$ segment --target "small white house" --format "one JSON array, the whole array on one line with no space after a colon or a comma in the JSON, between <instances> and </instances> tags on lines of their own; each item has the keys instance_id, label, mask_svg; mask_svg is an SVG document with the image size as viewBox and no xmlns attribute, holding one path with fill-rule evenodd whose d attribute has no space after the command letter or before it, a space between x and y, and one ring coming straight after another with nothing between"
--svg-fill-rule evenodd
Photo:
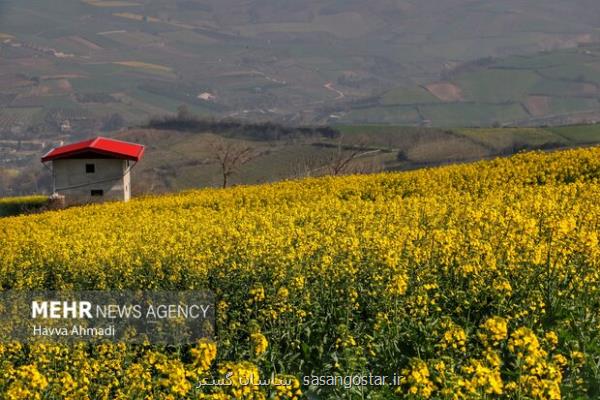
<instances>
[{"instance_id":1,"label":"small white house","mask_svg":"<svg viewBox=\"0 0 600 400\"><path fill-rule=\"evenodd\" d=\"M101 137L92 139L55 148L42 157L42 163L51 162L53 185L53 195L63 196L66 205L108 201L129 201L131 194L131 182L130 173L133 166L142 158L144 151L144 146L137 144Z\"/></svg>"}]
</instances>

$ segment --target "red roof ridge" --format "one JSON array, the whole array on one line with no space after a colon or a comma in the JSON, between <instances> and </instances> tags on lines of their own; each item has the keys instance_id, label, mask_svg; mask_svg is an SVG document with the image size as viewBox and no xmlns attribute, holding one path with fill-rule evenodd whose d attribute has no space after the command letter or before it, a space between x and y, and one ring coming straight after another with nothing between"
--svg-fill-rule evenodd
<instances>
[{"instance_id":1,"label":"red roof ridge","mask_svg":"<svg viewBox=\"0 0 600 400\"><path fill-rule=\"evenodd\" d=\"M144 146L139 144L124 141L116 139L108 138L101 136L69 144L52 149L41 158L42 162L58 159L77 158L94 158L89 156L90 153L99 155L138 161L142 158L144 151ZM89 157L80 157L84 155Z\"/></svg>"}]
</instances>

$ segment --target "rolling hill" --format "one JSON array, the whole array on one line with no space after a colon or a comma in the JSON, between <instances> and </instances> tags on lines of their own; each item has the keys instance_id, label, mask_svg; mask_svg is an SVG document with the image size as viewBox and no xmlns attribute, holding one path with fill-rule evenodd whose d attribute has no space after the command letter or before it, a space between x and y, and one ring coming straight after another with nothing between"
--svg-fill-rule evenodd
<instances>
[{"instance_id":1,"label":"rolling hill","mask_svg":"<svg viewBox=\"0 0 600 400\"><path fill-rule=\"evenodd\" d=\"M592 122L600 120L600 47L596 44L585 44L573 49L558 50L501 58L487 58L464 64L444 72L438 81L417 86L398 86L360 106L354 105L341 110L338 120L359 123L366 121L382 123L402 123L411 125L458 126L489 126L496 125L519 126L532 126Z\"/></svg>"},{"instance_id":2,"label":"rolling hill","mask_svg":"<svg viewBox=\"0 0 600 400\"><path fill-rule=\"evenodd\" d=\"M219 141L252 148L256 156L231 178L231 184L256 184L311 176L403 170L453 163L460 163L509 155L526 150L542 149L547 150L586 146L600 143L600 125L579 125L551 127L485 128L456 128L448 129L379 125L337 125L332 127L339 133L336 137L295 135L278 139L265 139L263 134L258 136L206 131L186 131L133 128L110 134L116 138L146 145L146 154L142 162L133 169L133 190L135 195L178 191L192 188L220 186L222 181L221 171L214 153L214 144ZM8 167L0 168L0 196L11 196L42 192L49 193L51 182L49 170L41 165L39 157L58 143L38 141L1 141L7 148L5 155L19 161L3 164ZM350 160L342 170L335 172L335 165Z\"/></svg>"},{"instance_id":3,"label":"rolling hill","mask_svg":"<svg viewBox=\"0 0 600 400\"><path fill-rule=\"evenodd\" d=\"M598 308L600 302L599 249L600 147L549 153L527 153L504 159L400 173L309 179L220 190L209 189L135 199L130 202L85 206L27 216L0 219L0 287L5 291L120 291L127 290L212 291L217 309L214 335L192 343L166 346L152 342L50 343L46 342L0 344L0 397L59 399L83 397L201 399L245 398L250 399L436 399L475 398L516 399L597 399L600 394ZM320 381L319 376L368 376L388 376L387 383L373 384ZM226 385L200 384L214 379L231 380ZM1 325L0 336L12 327L6 323ZM249 378L268 382L248 385Z\"/></svg>"},{"instance_id":4,"label":"rolling hill","mask_svg":"<svg viewBox=\"0 0 600 400\"><path fill-rule=\"evenodd\" d=\"M257 0L249 1L140 0L130 1L87 0L28 1L6 0L0 1L0 131L4 137L55 137L60 133L84 133L139 123L151 116L173 112L184 103L196 114L297 123L351 122L446 126L491 125L495 123L577 122L589 120L597 110L597 25L600 8L594 1L505 1L498 3L467 0L437 1L386 0L364 1L311 0L302 2ZM491 57L494 61L477 69L477 65Z\"/></svg>"}]
</instances>

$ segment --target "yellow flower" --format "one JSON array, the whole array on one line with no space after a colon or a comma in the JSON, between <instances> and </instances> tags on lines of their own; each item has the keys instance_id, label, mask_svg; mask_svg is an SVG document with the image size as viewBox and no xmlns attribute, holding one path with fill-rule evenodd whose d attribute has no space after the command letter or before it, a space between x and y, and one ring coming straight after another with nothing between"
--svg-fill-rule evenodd
<instances>
[{"instance_id":1,"label":"yellow flower","mask_svg":"<svg viewBox=\"0 0 600 400\"><path fill-rule=\"evenodd\" d=\"M441 343L441 347L445 349L449 347L453 349L464 351L466 345L467 337L466 333L462 328L458 326L453 325L448 329L446 330L442 338Z\"/></svg>"},{"instance_id":2,"label":"yellow flower","mask_svg":"<svg viewBox=\"0 0 600 400\"><path fill-rule=\"evenodd\" d=\"M293 376L289 376L277 375L272 383L275 387L275 400L299 400L303 394L298 379Z\"/></svg>"},{"instance_id":3,"label":"yellow flower","mask_svg":"<svg viewBox=\"0 0 600 400\"><path fill-rule=\"evenodd\" d=\"M399 275L395 277L394 278L388 287L388 292L393 296L399 296L405 294L408 287L408 283L407 278L401 275Z\"/></svg>"},{"instance_id":4,"label":"yellow flower","mask_svg":"<svg viewBox=\"0 0 600 400\"><path fill-rule=\"evenodd\" d=\"M585 354L579 351L572 351L570 355L572 357L571 358L575 364L582 365L584 364L586 358Z\"/></svg>"},{"instance_id":5,"label":"yellow flower","mask_svg":"<svg viewBox=\"0 0 600 400\"><path fill-rule=\"evenodd\" d=\"M556 333L552 331L550 331L545 334L545 338L546 340L553 348L557 346L558 344L558 337Z\"/></svg>"},{"instance_id":6,"label":"yellow flower","mask_svg":"<svg viewBox=\"0 0 600 400\"><path fill-rule=\"evenodd\" d=\"M482 328L485 332L480 335L481 338L485 340L489 337L494 342L498 342L502 341L507 338L508 330L507 320L501 317L496 316L488 319L482 324Z\"/></svg>"},{"instance_id":7,"label":"yellow flower","mask_svg":"<svg viewBox=\"0 0 600 400\"><path fill-rule=\"evenodd\" d=\"M396 393L402 393L402 387L407 388L408 393L421 397L426 399L430 397L436 388L434 384L430 379L430 374L429 369L426 363L419 359L412 359L410 368L402 371L402 376L399 382L404 386L397 388Z\"/></svg>"},{"instance_id":8,"label":"yellow flower","mask_svg":"<svg viewBox=\"0 0 600 400\"><path fill-rule=\"evenodd\" d=\"M198 367L200 371L204 371L208 369L211 365L217 354L217 347L215 342L203 339L198 342L196 347L191 349L191 354L193 358L193 363Z\"/></svg>"},{"instance_id":9,"label":"yellow flower","mask_svg":"<svg viewBox=\"0 0 600 400\"><path fill-rule=\"evenodd\" d=\"M257 285L250 289L249 294L251 296L251 300L254 302L260 302L264 301L265 297L265 293L264 289L261 285Z\"/></svg>"},{"instance_id":10,"label":"yellow flower","mask_svg":"<svg viewBox=\"0 0 600 400\"><path fill-rule=\"evenodd\" d=\"M250 338L252 343L254 355L257 356L261 355L267 351L268 345L268 341L266 337L261 333L254 333L250 335Z\"/></svg>"}]
</instances>

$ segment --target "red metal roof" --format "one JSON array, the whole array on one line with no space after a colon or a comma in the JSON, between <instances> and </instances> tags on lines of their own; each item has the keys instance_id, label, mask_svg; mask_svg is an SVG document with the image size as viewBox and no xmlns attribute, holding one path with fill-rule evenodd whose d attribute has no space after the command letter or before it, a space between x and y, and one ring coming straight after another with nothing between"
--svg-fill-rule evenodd
<instances>
[{"instance_id":1,"label":"red metal roof","mask_svg":"<svg viewBox=\"0 0 600 400\"><path fill-rule=\"evenodd\" d=\"M144 146L137 144L101 137L87 140L55 148L50 151L41 158L42 162L45 162L58 159L81 158L94 158L95 155L104 158L108 157L138 161L142 158L144 151Z\"/></svg>"}]
</instances>

